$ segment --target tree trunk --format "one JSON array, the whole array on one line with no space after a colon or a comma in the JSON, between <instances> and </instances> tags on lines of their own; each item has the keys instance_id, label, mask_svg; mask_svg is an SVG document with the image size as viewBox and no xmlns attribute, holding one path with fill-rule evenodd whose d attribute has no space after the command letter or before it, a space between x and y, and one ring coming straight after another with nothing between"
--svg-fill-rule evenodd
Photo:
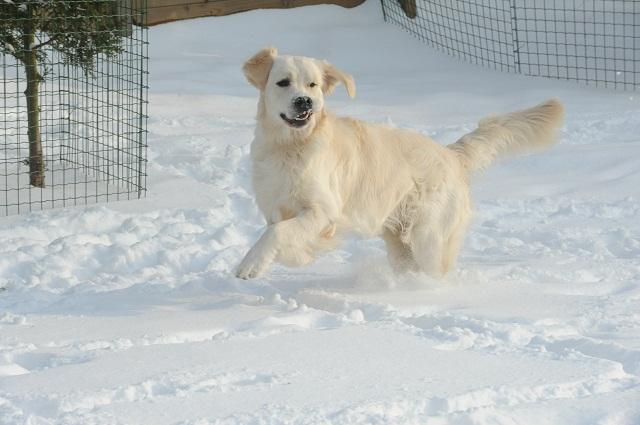
<instances>
[{"instance_id":1,"label":"tree trunk","mask_svg":"<svg viewBox=\"0 0 640 425\"><path fill-rule=\"evenodd\" d=\"M45 187L45 169L42 146L40 128L39 86L42 78L38 71L38 60L36 52L33 48L35 44L35 31L32 24L29 19L26 19L24 35L23 36L23 63L25 67L27 82L27 86L24 93L26 97L27 107L29 149L29 159L28 159L30 178L30 185L37 187Z\"/></svg>"}]
</instances>

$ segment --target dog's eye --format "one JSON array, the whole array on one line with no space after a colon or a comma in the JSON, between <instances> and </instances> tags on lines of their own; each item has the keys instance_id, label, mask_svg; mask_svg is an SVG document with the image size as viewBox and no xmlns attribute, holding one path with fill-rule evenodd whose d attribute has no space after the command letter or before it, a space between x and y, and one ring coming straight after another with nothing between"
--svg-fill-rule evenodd
<instances>
[{"instance_id":1,"label":"dog's eye","mask_svg":"<svg viewBox=\"0 0 640 425\"><path fill-rule=\"evenodd\" d=\"M290 80L288 79L285 79L278 81L276 84L281 87L286 87L290 85Z\"/></svg>"},{"instance_id":2,"label":"dog's eye","mask_svg":"<svg viewBox=\"0 0 640 425\"><path fill-rule=\"evenodd\" d=\"M309 85L309 87L314 88L312 87L316 87L317 84L315 82L311 82Z\"/></svg>"}]
</instances>

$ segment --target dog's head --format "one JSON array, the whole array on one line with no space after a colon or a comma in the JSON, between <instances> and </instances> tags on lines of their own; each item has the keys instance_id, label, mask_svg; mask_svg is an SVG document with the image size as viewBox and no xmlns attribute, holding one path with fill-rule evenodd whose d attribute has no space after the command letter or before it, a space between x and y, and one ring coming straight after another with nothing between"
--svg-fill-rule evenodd
<instances>
[{"instance_id":1,"label":"dog's head","mask_svg":"<svg viewBox=\"0 0 640 425\"><path fill-rule=\"evenodd\" d=\"M297 56L279 56L275 48L270 47L261 50L248 60L243 66L243 70L249 82L261 91L261 109L259 118L268 121L270 125L278 126L295 133L310 134L316 126L324 108L324 96L330 94L338 83L343 83L350 97L355 97L355 85L352 77L336 68L327 62L310 58Z\"/></svg>"}]
</instances>

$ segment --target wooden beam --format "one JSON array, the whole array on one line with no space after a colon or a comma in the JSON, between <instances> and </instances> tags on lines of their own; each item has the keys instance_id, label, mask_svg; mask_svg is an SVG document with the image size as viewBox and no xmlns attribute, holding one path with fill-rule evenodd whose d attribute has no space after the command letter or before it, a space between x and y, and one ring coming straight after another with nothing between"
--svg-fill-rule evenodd
<instances>
[{"instance_id":1,"label":"wooden beam","mask_svg":"<svg viewBox=\"0 0 640 425\"><path fill-rule=\"evenodd\" d=\"M147 25L152 25L185 19L209 16L222 16L235 13L257 9L286 8L323 4L334 4L346 7L354 7L362 4L365 0L148 0Z\"/></svg>"}]
</instances>

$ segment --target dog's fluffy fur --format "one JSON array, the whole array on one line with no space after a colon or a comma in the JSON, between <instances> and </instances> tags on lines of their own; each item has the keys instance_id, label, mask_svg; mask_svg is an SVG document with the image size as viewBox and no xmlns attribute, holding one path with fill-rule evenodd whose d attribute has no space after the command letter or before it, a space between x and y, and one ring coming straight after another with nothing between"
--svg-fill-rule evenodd
<instances>
[{"instance_id":1,"label":"dog's fluffy fur","mask_svg":"<svg viewBox=\"0 0 640 425\"><path fill-rule=\"evenodd\" d=\"M311 262L317 252L335 246L342 234L354 232L367 236L381 236L385 241L390 262L396 270L415 270L437 275L445 274L454 263L472 212L469 190L469 173L486 167L500 156L543 148L554 143L557 131L563 120L563 106L555 99L532 108L482 120L476 130L449 146L443 146L418 133L333 115L324 108L324 96L342 82L351 98L356 94L353 78L324 61L304 57L278 56L275 48L265 48L244 63L243 70L249 82L260 90L255 138L251 147L253 182L257 203L268 223L266 231L247 254L237 270L237 277L253 278L267 271L273 260L296 267ZM295 116L293 101L302 95L313 101L312 114L302 127L294 127L284 119Z\"/></svg>"}]
</instances>

